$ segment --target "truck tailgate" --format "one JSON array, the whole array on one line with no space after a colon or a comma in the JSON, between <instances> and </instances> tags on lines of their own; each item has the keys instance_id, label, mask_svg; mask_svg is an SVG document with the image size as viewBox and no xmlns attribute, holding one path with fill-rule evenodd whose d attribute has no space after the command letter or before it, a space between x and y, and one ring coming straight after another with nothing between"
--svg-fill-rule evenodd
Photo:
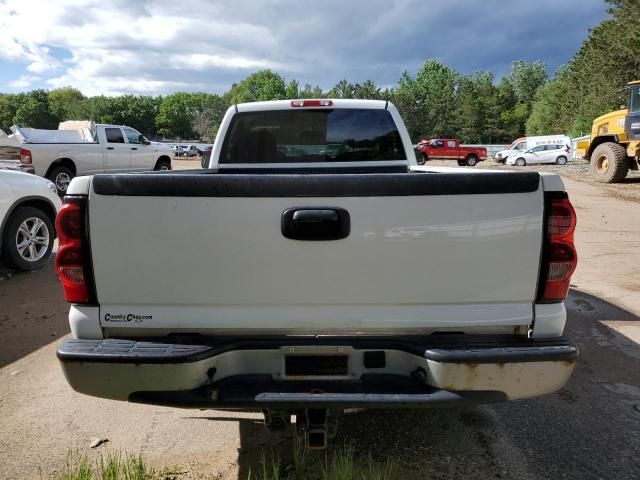
<instances>
[{"instance_id":1,"label":"truck tailgate","mask_svg":"<svg viewBox=\"0 0 640 480\"><path fill-rule=\"evenodd\" d=\"M410 333L439 329L470 331L476 326L512 327L531 324L541 253L543 218L543 190L539 175L535 172L296 175L234 175L203 172L198 173L150 175L101 175L94 177L88 203L92 258L102 327L115 330L136 326L136 335L175 332L345 333L403 331ZM322 241L291 240L283 235L283 212L292 208L345 209L350 216L350 231L345 239Z\"/></svg>"}]
</instances>

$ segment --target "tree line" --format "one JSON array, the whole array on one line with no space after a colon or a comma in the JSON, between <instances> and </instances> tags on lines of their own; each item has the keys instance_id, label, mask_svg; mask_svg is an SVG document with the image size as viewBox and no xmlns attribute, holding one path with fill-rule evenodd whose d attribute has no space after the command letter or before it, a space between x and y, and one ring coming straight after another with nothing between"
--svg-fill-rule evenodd
<instances>
[{"instance_id":1,"label":"tree line","mask_svg":"<svg viewBox=\"0 0 640 480\"><path fill-rule=\"evenodd\" d=\"M257 71L234 85L222 95L180 92L164 96L123 95L111 97L101 96L87 97L71 86L48 91L40 90L17 94L0 94L0 127L6 130L13 124L38 128L56 128L60 121L75 119L90 119L100 123L124 124L132 126L151 138L213 139L227 107L236 103L268 100L306 98L345 98L390 100L398 107L413 139L443 136L459 137L466 142L489 143L510 141L522 132L536 89L546 80L545 67L541 62L514 62L511 72L496 85L491 73L485 72L463 75L433 59L425 61L414 78L404 71L397 85L392 88L380 88L371 79L361 83L352 83L344 78L328 91L308 84L302 86L295 79L288 82L280 75L270 70Z\"/></svg>"},{"instance_id":2,"label":"tree line","mask_svg":"<svg viewBox=\"0 0 640 480\"><path fill-rule=\"evenodd\" d=\"M640 3L634 0L607 0L611 17L592 30L573 59L548 78L545 64L540 61L514 61L508 74L496 81L492 73L480 71L470 74L462 74L434 59L426 60L414 76L404 71L394 87L382 88L370 80L354 84L344 78L329 90L294 80L287 81L275 71L263 70L251 74L222 94L180 92L164 96L125 95L112 97L101 96L87 97L73 87L14 94L0 94L0 128L7 130L13 124L38 128L56 128L58 122L71 119L90 119L97 122L130 125L151 138L201 139L212 141L228 106L241 102L302 98L360 98L390 100L398 107L413 140L438 137L460 138L464 143L507 143L524 134L566 133L573 135L588 133L593 118L617 107L625 101L623 87L629 80L640 79L640 31L636 28L640 17Z\"/></svg>"}]
</instances>

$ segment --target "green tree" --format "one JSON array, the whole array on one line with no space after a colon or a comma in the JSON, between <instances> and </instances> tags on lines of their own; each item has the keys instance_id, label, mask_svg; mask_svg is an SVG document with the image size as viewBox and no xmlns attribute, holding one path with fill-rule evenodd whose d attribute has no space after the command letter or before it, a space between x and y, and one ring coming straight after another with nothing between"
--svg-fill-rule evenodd
<instances>
[{"instance_id":1,"label":"green tree","mask_svg":"<svg viewBox=\"0 0 640 480\"><path fill-rule=\"evenodd\" d=\"M250 75L239 83L233 84L231 88L225 95L230 104L259 101L263 101L283 99L287 97L287 88L283 78L270 70L261 70Z\"/></svg>"},{"instance_id":2,"label":"green tree","mask_svg":"<svg viewBox=\"0 0 640 480\"><path fill-rule=\"evenodd\" d=\"M564 109L558 108L563 102L563 97L565 93L566 77L569 73L569 67L566 65L561 67L556 73L553 79L538 89L532 108L531 113L526 123L526 133L529 135L543 135L555 133L556 134L564 133L564 128L563 126L566 121L566 113Z\"/></svg>"},{"instance_id":3,"label":"green tree","mask_svg":"<svg viewBox=\"0 0 640 480\"><path fill-rule=\"evenodd\" d=\"M360 99L382 99L383 97L380 88L371 80L367 80L360 84L356 84L353 88L353 98Z\"/></svg>"},{"instance_id":4,"label":"green tree","mask_svg":"<svg viewBox=\"0 0 640 480\"><path fill-rule=\"evenodd\" d=\"M331 98L355 98L355 86L349 82L345 79L341 80L329 91L328 96Z\"/></svg>"},{"instance_id":5,"label":"green tree","mask_svg":"<svg viewBox=\"0 0 640 480\"><path fill-rule=\"evenodd\" d=\"M415 80L422 105L425 111L424 128L429 128L432 136L453 136L455 131L454 124L455 91L458 74L452 69L434 60L428 60L417 73Z\"/></svg>"},{"instance_id":6,"label":"green tree","mask_svg":"<svg viewBox=\"0 0 640 480\"><path fill-rule=\"evenodd\" d=\"M533 101L537 91L547 80L546 65L540 61L536 61L528 63L522 60L517 60L512 63L512 67L508 77L511 83L518 102L529 106Z\"/></svg>"},{"instance_id":7,"label":"green tree","mask_svg":"<svg viewBox=\"0 0 640 480\"><path fill-rule=\"evenodd\" d=\"M285 98L288 99L295 99L300 98L300 94L299 83L297 80L292 80L286 85L285 94Z\"/></svg>"},{"instance_id":8,"label":"green tree","mask_svg":"<svg viewBox=\"0 0 640 480\"><path fill-rule=\"evenodd\" d=\"M228 105L222 96L207 94L202 94L196 98L198 104L194 113L192 121L192 129L202 140L213 141L217 132Z\"/></svg>"},{"instance_id":9,"label":"green tree","mask_svg":"<svg viewBox=\"0 0 640 480\"><path fill-rule=\"evenodd\" d=\"M158 132L162 135L170 137L189 138L193 138L195 135L192 128L192 123L194 116L199 109L198 101L193 94L185 92L180 92L166 96L161 99L157 116L155 121Z\"/></svg>"},{"instance_id":10,"label":"green tree","mask_svg":"<svg viewBox=\"0 0 640 480\"><path fill-rule=\"evenodd\" d=\"M49 112L48 94L46 90L34 90L24 95L23 99L16 111L14 119L14 123L27 127L49 129L57 128L57 119Z\"/></svg>"},{"instance_id":11,"label":"green tree","mask_svg":"<svg viewBox=\"0 0 640 480\"><path fill-rule=\"evenodd\" d=\"M398 109L402 116L408 131L412 140L417 141L421 138L418 137L422 131L421 116L423 110L417 95L417 91L414 80L410 76L405 70L401 75L396 88L392 92L392 101Z\"/></svg>"},{"instance_id":12,"label":"green tree","mask_svg":"<svg viewBox=\"0 0 640 480\"><path fill-rule=\"evenodd\" d=\"M112 114L111 104L113 100L113 97L99 96L89 97L82 101L82 105L81 107L86 114L85 117L98 123L110 124L115 123Z\"/></svg>"},{"instance_id":13,"label":"green tree","mask_svg":"<svg viewBox=\"0 0 640 480\"><path fill-rule=\"evenodd\" d=\"M521 124L514 124L513 118L514 116L513 112L518 104L517 99L512 83L507 77L503 77L496 87L495 99L491 109L491 118L494 120L497 127L495 131L495 141L508 143L521 136L523 132Z\"/></svg>"},{"instance_id":14,"label":"green tree","mask_svg":"<svg viewBox=\"0 0 640 480\"><path fill-rule=\"evenodd\" d=\"M109 98L104 105L103 115L109 118L109 123L121 125L128 125L138 130L146 135L153 136L156 131L156 118L159 112L161 97L123 95Z\"/></svg>"},{"instance_id":15,"label":"green tree","mask_svg":"<svg viewBox=\"0 0 640 480\"><path fill-rule=\"evenodd\" d=\"M10 128L14 123L14 118L17 110L21 102L21 98L25 95L5 94L0 94L0 128L8 132Z\"/></svg>"},{"instance_id":16,"label":"green tree","mask_svg":"<svg viewBox=\"0 0 640 480\"><path fill-rule=\"evenodd\" d=\"M495 133L496 140L510 142L525 133L527 120L530 114L537 92L547 82L546 65L540 61L528 62L518 60L513 62L510 73L502 79L498 87L496 102L498 107L494 113L499 117Z\"/></svg>"},{"instance_id":17,"label":"green tree","mask_svg":"<svg viewBox=\"0 0 640 480\"><path fill-rule=\"evenodd\" d=\"M508 143L525 134L525 124L529 116L529 109L524 103L517 103L512 109L506 110L501 113L500 117L502 128L502 140Z\"/></svg>"},{"instance_id":18,"label":"green tree","mask_svg":"<svg viewBox=\"0 0 640 480\"><path fill-rule=\"evenodd\" d=\"M495 88L493 84L493 75L488 72L477 72L473 74L459 77L456 93L456 107L455 111L456 129L461 140L466 143L474 143L489 142L493 140L493 134L490 130L495 129L494 125L490 123L490 108L495 96Z\"/></svg>"},{"instance_id":19,"label":"green tree","mask_svg":"<svg viewBox=\"0 0 640 480\"><path fill-rule=\"evenodd\" d=\"M404 71L393 94L394 102L398 107L404 119L412 139L453 136L456 132L455 127L455 96L458 74L452 69L440 63L434 59L430 59L423 64L413 79Z\"/></svg>"},{"instance_id":20,"label":"green tree","mask_svg":"<svg viewBox=\"0 0 640 480\"><path fill-rule=\"evenodd\" d=\"M77 89L69 86L49 91L48 98L49 110L52 115L60 121L86 119L86 112L84 103L86 97Z\"/></svg>"},{"instance_id":21,"label":"green tree","mask_svg":"<svg viewBox=\"0 0 640 480\"><path fill-rule=\"evenodd\" d=\"M307 83L299 92L299 98L322 98L324 95L320 87L318 86L312 87L312 85Z\"/></svg>"}]
</instances>

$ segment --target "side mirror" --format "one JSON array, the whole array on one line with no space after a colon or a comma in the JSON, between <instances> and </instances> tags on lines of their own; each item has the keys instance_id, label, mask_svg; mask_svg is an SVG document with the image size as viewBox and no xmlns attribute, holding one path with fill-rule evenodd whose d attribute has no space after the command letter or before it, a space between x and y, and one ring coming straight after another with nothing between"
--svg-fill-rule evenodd
<instances>
[{"instance_id":1,"label":"side mirror","mask_svg":"<svg viewBox=\"0 0 640 480\"><path fill-rule=\"evenodd\" d=\"M144 135L140 134L139 137L139 142L142 144L149 145L150 143L150 142Z\"/></svg>"}]
</instances>

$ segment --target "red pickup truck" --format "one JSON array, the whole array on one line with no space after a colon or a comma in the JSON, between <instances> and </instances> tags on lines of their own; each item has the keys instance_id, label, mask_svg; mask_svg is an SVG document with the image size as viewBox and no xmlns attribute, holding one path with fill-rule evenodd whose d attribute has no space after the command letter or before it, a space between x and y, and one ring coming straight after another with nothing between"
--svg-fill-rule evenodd
<instances>
[{"instance_id":1,"label":"red pickup truck","mask_svg":"<svg viewBox=\"0 0 640 480\"><path fill-rule=\"evenodd\" d=\"M418 162L422 164L429 160L457 160L459 166L475 166L477 162L486 160L487 156L487 152L485 148L469 147L461 147L458 139L434 139L432 140L421 140L417 145L417 149L422 155L422 159Z\"/></svg>"}]
</instances>

